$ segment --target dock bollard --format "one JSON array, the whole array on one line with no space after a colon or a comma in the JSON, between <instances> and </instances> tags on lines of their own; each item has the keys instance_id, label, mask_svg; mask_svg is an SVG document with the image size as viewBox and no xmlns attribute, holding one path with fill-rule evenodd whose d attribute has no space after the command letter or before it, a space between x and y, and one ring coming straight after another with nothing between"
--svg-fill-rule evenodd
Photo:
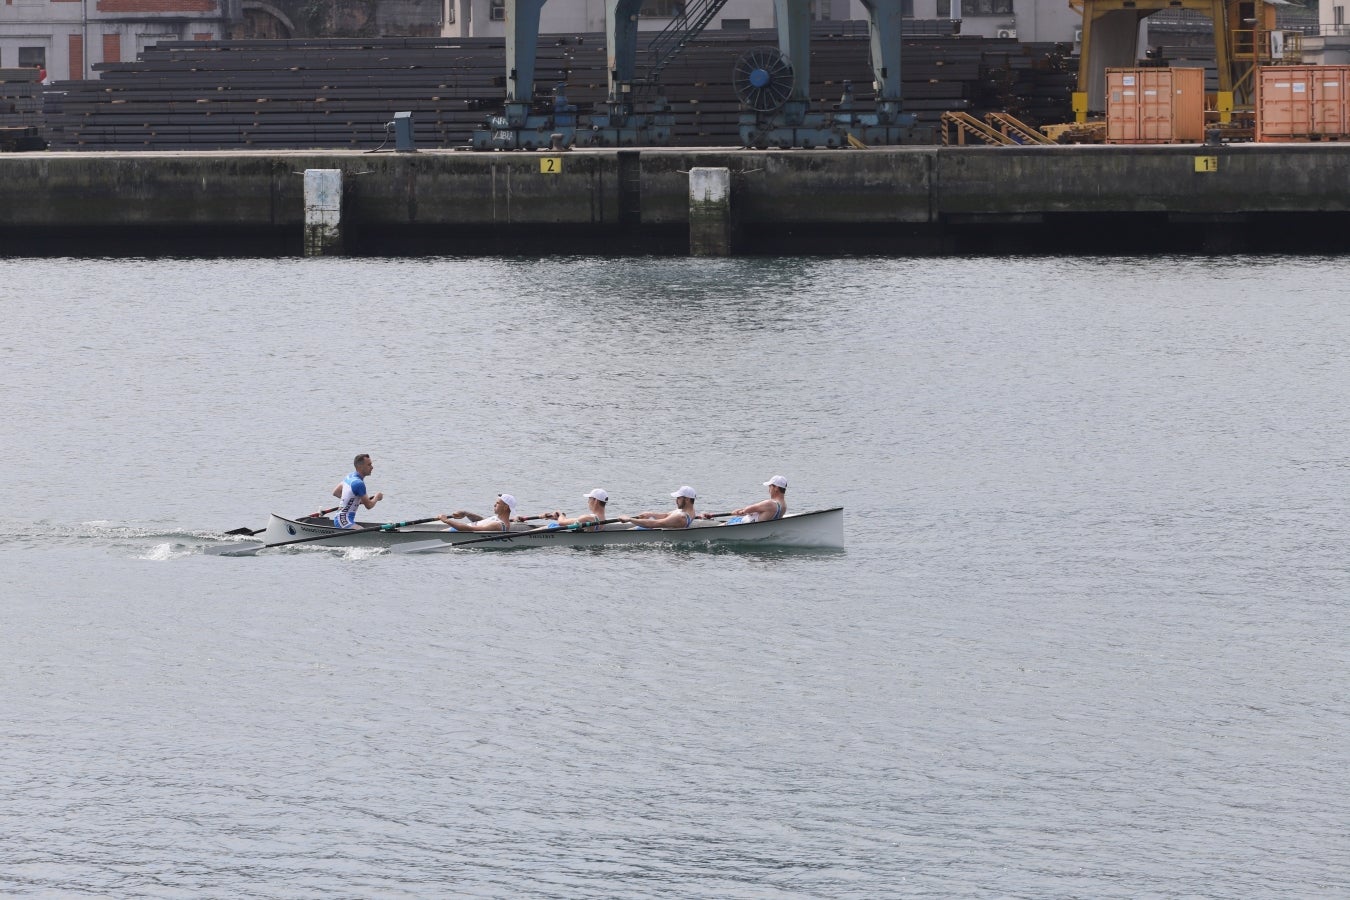
<instances>
[{"instance_id":1,"label":"dock bollard","mask_svg":"<svg viewBox=\"0 0 1350 900\"><path fill-rule=\"evenodd\" d=\"M304 256L340 255L343 249L341 218L342 184L342 169L307 169L304 173Z\"/></svg>"},{"instance_id":2,"label":"dock bollard","mask_svg":"<svg viewBox=\"0 0 1350 900\"><path fill-rule=\"evenodd\" d=\"M730 169L723 167L696 167L689 170L689 218L690 252L692 256L729 256L732 251L732 218Z\"/></svg>"}]
</instances>

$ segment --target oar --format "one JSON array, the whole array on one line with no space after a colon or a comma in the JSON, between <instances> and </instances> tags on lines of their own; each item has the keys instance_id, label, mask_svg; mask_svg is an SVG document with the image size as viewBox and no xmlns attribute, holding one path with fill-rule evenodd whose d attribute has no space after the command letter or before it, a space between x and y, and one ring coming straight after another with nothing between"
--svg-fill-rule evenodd
<instances>
[{"instance_id":1,"label":"oar","mask_svg":"<svg viewBox=\"0 0 1350 900\"><path fill-rule=\"evenodd\" d=\"M479 543L497 541L547 532L574 531L622 522L621 517L590 522L579 523L553 528L546 527L533 529L522 532L506 532L481 538L449 544L449 546L457 547Z\"/></svg>"},{"instance_id":2,"label":"oar","mask_svg":"<svg viewBox=\"0 0 1350 900\"><path fill-rule=\"evenodd\" d=\"M266 527L256 530L252 530L246 527L243 527L228 531L223 533L232 536L238 535L241 536L252 536L261 533L266 530ZM328 509L319 511L311 515L310 518L319 517L336 511L341 507L335 507Z\"/></svg>"},{"instance_id":3,"label":"oar","mask_svg":"<svg viewBox=\"0 0 1350 900\"><path fill-rule=\"evenodd\" d=\"M503 540L549 532L568 531L577 531L594 527L622 522L624 518L603 519L597 522L577 523L570 525L553 528L538 528L522 532L504 533L466 541L454 542L437 542L452 548L457 548L478 543ZM712 518L736 515L733 512L709 514Z\"/></svg>"},{"instance_id":4,"label":"oar","mask_svg":"<svg viewBox=\"0 0 1350 900\"><path fill-rule=\"evenodd\" d=\"M281 547L304 543L329 539L346 535L358 534L366 532L383 532L394 531L402 527L436 521L440 516L432 516L424 518L358 529L343 529L330 533L306 537L273 544L265 544L255 547L241 548L223 551L218 555L227 556L252 556L264 549Z\"/></svg>"},{"instance_id":5,"label":"oar","mask_svg":"<svg viewBox=\"0 0 1350 900\"><path fill-rule=\"evenodd\" d=\"M622 522L620 518L598 520L598 522L588 522L550 528L546 527L517 532L506 532L465 541L453 542L441 540L431 540L402 545L396 544L391 548L394 552L405 553L413 553L456 548L473 544L511 539L549 532L574 531Z\"/></svg>"}]
</instances>

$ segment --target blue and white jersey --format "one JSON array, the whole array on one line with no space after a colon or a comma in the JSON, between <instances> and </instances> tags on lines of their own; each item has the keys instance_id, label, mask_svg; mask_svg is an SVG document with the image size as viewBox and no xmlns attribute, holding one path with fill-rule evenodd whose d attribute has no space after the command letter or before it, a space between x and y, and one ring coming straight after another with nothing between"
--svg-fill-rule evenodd
<instances>
[{"instance_id":1,"label":"blue and white jersey","mask_svg":"<svg viewBox=\"0 0 1350 900\"><path fill-rule=\"evenodd\" d=\"M344 478L341 495L339 512L333 518L334 525L340 528L350 528L355 527L355 517L362 500L368 493L362 477L358 472L354 471Z\"/></svg>"}]
</instances>

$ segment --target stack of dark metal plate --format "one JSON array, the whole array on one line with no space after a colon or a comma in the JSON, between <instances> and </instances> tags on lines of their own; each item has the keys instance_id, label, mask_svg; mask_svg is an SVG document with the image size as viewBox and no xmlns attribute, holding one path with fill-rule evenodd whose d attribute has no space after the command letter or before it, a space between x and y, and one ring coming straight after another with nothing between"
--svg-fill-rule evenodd
<instances>
[{"instance_id":1,"label":"stack of dark metal plate","mask_svg":"<svg viewBox=\"0 0 1350 900\"><path fill-rule=\"evenodd\" d=\"M390 38L351 40L168 42L152 46L135 62L99 65L99 80L59 82L53 89L47 124L54 149L373 149L393 142L387 128L396 111L411 111L417 147L463 147L489 114L501 110L505 94L503 39ZM946 110L1004 110L1010 102L1060 122L1069 116L1069 90L1049 75L1054 45L938 34L905 37L902 52L903 108L932 123ZM660 84L677 120L674 144L688 146L739 146L738 105L730 78L735 60L747 50L777 44L775 31L704 32L663 71ZM556 85L584 116L606 100L607 56L603 34L541 36L538 46L535 101L539 111L550 110ZM811 41L811 97L815 110L827 110L839 101L848 81L859 111L867 111L874 101L866 23L831 23L845 27L816 30ZM938 22L928 29L939 33L950 25ZM639 54L639 72L647 61Z\"/></svg>"},{"instance_id":2,"label":"stack of dark metal plate","mask_svg":"<svg viewBox=\"0 0 1350 900\"><path fill-rule=\"evenodd\" d=\"M0 152L43 149L47 144L41 134L44 123L42 94L45 89L38 80L38 71L33 68L0 68Z\"/></svg>"}]
</instances>

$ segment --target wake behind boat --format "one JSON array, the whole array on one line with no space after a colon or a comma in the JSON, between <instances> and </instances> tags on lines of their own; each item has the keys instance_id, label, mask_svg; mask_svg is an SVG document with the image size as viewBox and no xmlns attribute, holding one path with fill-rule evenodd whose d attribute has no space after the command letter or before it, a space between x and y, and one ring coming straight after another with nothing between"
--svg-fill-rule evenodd
<instances>
[{"instance_id":1,"label":"wake behind boat","mask_svg":"<svg viewBox=\"0 0 1350 900\"><path fill-rule=\"evenodd\" d=\"M676 529L647 529L609 523L600 531L577 530L571 527L537 528L514 522L509 533L447 531L440 522L420 522L401 526L384 523L364 523L359 529L338 529L328 519L311 517L291 520L273 513L263 534L263 548L293 543L305 546L364 547L389 548L409 552L419 552L452 549L459 544L472 544L473 549L517 549L525 547L589 547L638 544L716 545L816 549L843 549L843 507L787 515L777 520L729 524L698 519L692 527Z\"/></svg>"}]
</instances>

